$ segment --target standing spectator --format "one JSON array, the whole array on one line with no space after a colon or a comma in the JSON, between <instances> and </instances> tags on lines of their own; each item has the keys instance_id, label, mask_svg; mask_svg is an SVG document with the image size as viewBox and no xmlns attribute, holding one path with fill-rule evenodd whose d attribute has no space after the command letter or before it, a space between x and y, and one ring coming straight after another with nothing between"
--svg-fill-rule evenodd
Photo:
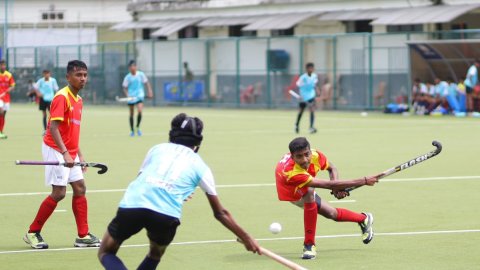
<instances>
[{"instance_id":1,"label":"standing spectator","mask_svg":"<svg viewBox=\"0 0 480 270\"><path fill-rule=\"evenodd\" d=\"M7 112L10 108L10 92L14 89L15 85L15 81L12 74L6 70L6 64L5 60L0 60L0 139L7 139L7 136L3 132L4 127L5 123L5 117Z\"/></svg>"},{"instance_id":2,"label":"standing spectator","mask_svg":"<svg viewBox=\"0 0 480 270\"><path fill-rule=\"evenodd\" d=\"M46 130L47 122L47 110L50 111L50 106L55 94L59 89L57 82L55 78L51 77L51 74L49 70L43 70L43 78L39 79L35 85L35 88L37 92L37 96L40 98L39 105L39 109L42 113L43 118L42 119L44 130Z\"/></svg>"},{"instance_id":3,"label":"standing spectator","mask_svg":"<svg viewBox=\"0 0 480 270\"><path fill-rule=\"evenodd\" d=\"M28 80L27 90L27 94L25 95L28 97L28 101L33 104L38 103L38 98L35 86L35 84L32 79Z\"/></svg>"},{"instance_id":4,"label":"standing spectator","mask_svg":"<svg viewBox=\"0 0 480 270\"><path fill-rule=\"evenodd\" d=\"M472 112L473 110L473 91L475 86L478 82L478 67L480 67L480 59L475 59L475 62L469 68L467 72L465 81L464 82L466 88L467 106L467 112Z\"/></svg>"}]
</instances>

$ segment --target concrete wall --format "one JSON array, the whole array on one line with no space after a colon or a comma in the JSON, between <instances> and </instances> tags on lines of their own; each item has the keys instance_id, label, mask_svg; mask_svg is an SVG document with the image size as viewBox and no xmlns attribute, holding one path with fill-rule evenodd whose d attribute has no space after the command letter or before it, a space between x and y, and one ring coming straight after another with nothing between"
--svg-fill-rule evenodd
<instances>
[{"instance_id":1,"label":"concrete wall","mask_svg":"<svg viewBox=\"0 0 480 270\"><path fill-rule=\"evenodd\" d=\"M75 23L85 23L90 22L99 23L109 23L126 21L130 19L130 14L127 12L126 7L129 1L127 0L85 0L81 1L61 0L52 1L38 0L17 0L8 2L10 3L8 10L9 14L9 23L14 25L17 24L38 24L45 23L41 16L42 12L50 10L52 3L55 11L64 12L64 19L59 21L51 21L52 24ZM1 9L5 8L2 2ZM5 10L0 10L2 15Z\"/></svg>"}]
</instances>

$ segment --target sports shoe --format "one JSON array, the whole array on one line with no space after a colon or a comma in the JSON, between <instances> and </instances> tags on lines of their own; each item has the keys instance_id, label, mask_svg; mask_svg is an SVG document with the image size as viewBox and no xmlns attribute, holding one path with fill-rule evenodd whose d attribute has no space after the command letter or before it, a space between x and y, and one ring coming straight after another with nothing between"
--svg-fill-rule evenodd
<instances>
[{"instance_id":1,"label":"sports shoe","mask_svg":"<svg viewBox=\"0 0 480 270\"><path fill-rule=\"evenodd\" d=\"M317 129L313 127L312 126L309 130L310 133L313 134L317 132Z\"/></svg>"},{"instance_id":2,"label":"sports shoe","mask_svg":"<svg viewBox=\"0 0 480 270\"><path fill-rule=\"evenodd\" d=\"M138 136L142 136L143 134L141 130L139 129L137 129L137 134Z\"/></svg>"},{"instance_id":3,"label":"sports shoe","mask_svg":"<svg viewBox=\"0 0 480 270\"><path fill-rule=\"evenodd\" d=\"M2 133L0 133L0 139L7 139L8 137L8 136Z\"/></svg>"},{"instance_id":4,"label":"sports shoe","mask_svg":"<svg viewBox=\"0 0 480 270\"><path fill-rule=\"evenodd\" d=\"M315 259L316 257L317 252L316 250L316 246L312 244L313 245L308 245L304 244L302 259L306 260Z\"/></svg>"},{"instance_id":5,"label":"sports shoe","mask_svg":"<svg viewBox=\"0 0 480 270\"><path fill-rule=\"evenodd\" d=\"M130 132L130 137L134 137L135 136L135 132L133 131Z\"/></svg>"},{"instance_id":6,"label":"sports shoe","mask_svg":"<svg viewBox=\"0 0 480 270\"><path fill-rule=\"evenodd\" d=\"M101 240L97 238L97 237L90 233L88 233L85 237L79 238L81 237L77 237L74 244L75 247L99 247L101 242Z\"/></svg>"},{"instance_id":7,"label":"sports shoe","mask_svg":"<svg viewBox=\"0 0 480 270\"><path fill-rule=\"evenodd\" d=\"M373 222L373 215L370 213L361 213L366 216L366 219L362 222L358 223L362 231L362 240L364 244L366 244L370 243L374 236L373 227L372 228Z\"/></svg>"},{"instance_id":8,"label":"sports shoe","mask_svg":"<svg viewBox=\"0 0 480 270\"><path fill-rule=\"evenodd\" d=\"M23 240L33 248L36 249L48 249L48 244L44 242L43 238L42 237L39 232L33 233L29 233L27 232L23 238Z\"/></svg>"}]
</instances>

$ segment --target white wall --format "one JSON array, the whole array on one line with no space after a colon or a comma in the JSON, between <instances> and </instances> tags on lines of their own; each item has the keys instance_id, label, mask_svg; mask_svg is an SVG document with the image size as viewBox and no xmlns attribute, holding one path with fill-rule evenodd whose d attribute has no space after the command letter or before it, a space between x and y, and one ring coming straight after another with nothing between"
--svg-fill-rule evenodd
<instances>
[{"instance_id":1,"label":"white wall","mask_svg":"<svg viewBox=\"0 0 480 270\"><path fill-rule=\"evenodd\" d=\"M53 28L41 28L37 29L10 29L8 37L8 47L31 46L44 46L67 45L92 44L97 42L97 30L94 28L73 29Z\"/></svg>"},{"instance_id":2,"label":"white wall","mask_svg":"<svg viewBox=\"0 0 480 270\"><path fill-rule=\"evenodd\" d=\"M9 13L8 18L10 24L35 24L44 23L41 17L42 11L48 11L53 2L56 11L64 11L64 19L58 22L59 24L68 23L113 23L127 21L132 19L126 8L129 0L84 0L80 1L66 0L47 1L43 0L16 0L14 1L9 1L10 4L8 9ZM4 4L2 0L0 7L0 16L4 17Z\"/></svg>"}]
</instances>

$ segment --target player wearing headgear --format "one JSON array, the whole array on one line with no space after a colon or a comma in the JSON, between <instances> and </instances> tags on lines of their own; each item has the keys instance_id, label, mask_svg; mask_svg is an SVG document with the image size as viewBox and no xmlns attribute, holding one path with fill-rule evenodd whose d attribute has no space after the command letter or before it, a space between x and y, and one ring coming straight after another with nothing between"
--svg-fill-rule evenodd
<instances>
[{"instance_id":1,"label":"player wearing headgear","mask_svg":"<svg viewBox=\"0 0 480 270\"><path fill-rule=\"evenodd\" d=\"M338 180L338 170L333 165L321 152L310 148L309 142L302 136L291 141L289 145L290 152L283 157L277 165L275 173L278 198L282 201L288 201L304 209L304 229L305 235L302 259L314 259L316 256L315 235L316 231L317 214L338 222L355 222L359 224L362 232L362 239L364 244L368 244L372 239L374 234L372 226L373 222L373 216L369 213L357 213L346 209L333 207L319 197L315 192L314 188L332 189L336 198L341 199L347 196L348 192L342 190L351 187L355 187L365 185L374 185L378 180L378 176L373 176L352 180ZM322 180L315 177L322 170L329 171L330 181Z\"/></svg>"},{"instance_id":2,"label":"player wearing headgear","mask_svg":"<svg viewBox=\"0 0 480 270\"><path fill-rule=\"evenodd\" d=\"M150 241L150 250L137 269L142 270L156 268L167 247L173 239L180 222L183 204L193 193L198 185L205 192L216 219L235 234L244 244L247 250L259 254L259 247L256 241L245 232L236 222L230 214L221 204L217 195L213 176L210 169L197 153L202 141L203 122L198 117L189 117L182 112L173 118L169 135L169 143L158 144L150 149L144 160L137 177L128 187L121 201L116 215L108 226L98 253L99 260L105 269L122 270L126 268L116 254L123 242L144 228Z\"/></svg>"},{"instance_id":3,"label":"player wearing headgear","mask_svg":"<svg viewBox=\"0 0 480 270\"><path fill-rule=\"evenodd\" d=\"M153 95L151 87L146 75L141 71L137 70L137 66L135 61L131 60L129 63L129 73L125 77L123 81L122 85L124 89L125 96L133 98L127 104L129 107L129 122L131 131L130 135L131 137L135 136L134 125L134 106L137 105L137 122L136 127L138 136L143 135L140 129L140 125L142 118L143 104L145 96L145 92L144 85L147 89L147 97L152 99Z\"/></svg>"},{"instance_id":4,"label":"player wearing headgear","mask_svg":"<svg viewBox=\"0 0 480 270\"><path fill-rule=\"evenodd\" d=\"M314 126L315 99L318 94L318 86L317 88L318 78L314 71L314 63L306 63L306 72L300 76L296 83L296 84L300 91L301 100L299 104L299 111L297 116L297 120L295 126L295 132L299 134L299 124L304 111L307 106L308 106L310 113L310 126L309 133L316 133L317 131Z\"/></svg>"}]
</instances>

